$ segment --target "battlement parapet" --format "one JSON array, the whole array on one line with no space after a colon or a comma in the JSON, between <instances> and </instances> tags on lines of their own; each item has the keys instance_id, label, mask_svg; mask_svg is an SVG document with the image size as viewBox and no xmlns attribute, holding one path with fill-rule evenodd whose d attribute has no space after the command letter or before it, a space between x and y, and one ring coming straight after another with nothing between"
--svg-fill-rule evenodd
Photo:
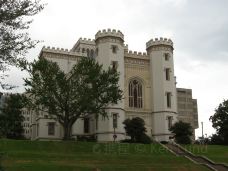
<instances>
[{"instance_id":1,"label":"battlement parapet","mask_svg":"<svg viewBox=\"0 0 228 171\"><path fill-rule=\"evenodd\" d=\"M155 39L155 40L152 39L146 43L146 47L147 49L152 46L160 45L164 45L171 46L173 47L173 43L171 39L164 38L160 37L160 39L156 38Z\"/></svg>"},{"instance_id":2,"label":"battlement parapet","mask_svg":"<svg viewBox=\"0 0 228 171\"><path fill-rule=\"evenodd\" d=\"M126 52L125 55L128 56L137 58L148 57L147 53L145 52L139 52L130 50Z\"/></svg>"},{"instance_id":3,"label":"battlement parapet","mask_svg":"<svg viewBox=\"0 0 228 171\"><path fill-rule=\"evenodd\" d=\"M78 52L73 52L67 49L55 47L46 46L48 47L43 46L42 50L40 51L44 52L48 52L61 54L70 55L80 56L84 56L88 55L86 53Z\"/></svg>"},{"instance_id":4,"label":"battlement parapet","mask_svg":"<svg viewBox=\"0 0 228 171\"><path fill-rule=\"evenodd\" d=\"M69 50L68 49L60 48L56 47L58 48L54 47L50 47L50 46L45 47L47 46L43 46L42 51L45 50L53 51L58 52L69 52Z\"/></svg>"},{"instance_id":5,"label":"battlement parapet","mask_svg":"<svg viewBox=\"0 0 228 171\"><path fill-rule=\"evenodd\" d=\"M112 37L117 37L123 40L124 40L124 36L122 32L118 30L112 29L113 30L109 29L105 30L107 29L103 29L102 31L100 30L96 33L95 37L95 41L96 40L99 38L111 36Z\"/></svg>"},{"instance_id":6,"label":"battlement parapet","mask_svg":"<svg viewBox=\"0 0 228 171\"><path fill-rule=\"evenodd\" d=\"M95 45L95 40L93 39L87 38L89 39L85 38L81 38L77 41L80 43L86 44Z\"/></svg>"}]
</instances>

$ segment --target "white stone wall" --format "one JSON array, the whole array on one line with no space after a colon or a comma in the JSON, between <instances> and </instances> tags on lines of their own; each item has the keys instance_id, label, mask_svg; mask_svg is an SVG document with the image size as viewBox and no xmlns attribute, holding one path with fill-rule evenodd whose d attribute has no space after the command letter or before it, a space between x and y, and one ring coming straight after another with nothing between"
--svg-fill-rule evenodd
<instances>
[{"instance_id":1,"label":"white stone wall","mask_svg":"<svg viewBox=\"0 0 228 171\"><path fill-rule=\"evenodd\" d=\"M172 136L169 130L168 125L168 121L167 116L172 117L172 123L175 123L177 119L176 93L174 73L174 68L172 52L173 50L173 45L171 40L156 39L155 41L152 40L147 43L147 50L150 57L150 67L151 89L151 96L152 98L151 102L152 106L153 122L153 128L152 130L154 138L159 141L168 141L170 136ZM167 94L169 91L171 94L171 107L167 107ZM170 80L166 80L166 68L170 68ZM169 54L168 60L165 59L165 53Z\"/></svg>"},{"instance_id":2,"label":"white stone wall","mask_svg":"<svg viewBox=\"0 0 228 171\"><path fill-rule=\"evenodd\" d=\"M98 126L96 129L96 120L93 116L90 119L89 133L85 134L84 131L84 120L80 119L77 120L72 129L72 134L74 137L78 135L95 135L98 141L113 141L113 135L117 134L117 141L126 138L124 127L122 123L126 118L140 117L140 118L144 119L147 130L147 134L159 141L169 141L169 136L172 136L168 128L168 121L167 117L173 117L172 123L176 123L177 119L176 88L174 75L173 44L171 40L163 39L150 40L147 44L147 53L136 52L128 51L128 46L123 44L124 40L124 35L119 31L109 29L97 32L95 36L95 40L85 39L79 39L78 41L70 51L51 48L43 48L40 54L40 57L44 57L59 64L60 68L66 72L69 72L74 64L76 64L79 59L86 56L86 54L82 52L82 48L95 50L93 51L99 53L95 55L95 60L102 64L104 69L106 69L111 66L113 60L118 62L118 66L117 70L120 74L119 86L124 92L124 99L117 104L108 106L106 110L108 114L107 118L98 117ZM31 139L61 139L63 136L63 130L60 124L56 123L55 136L48 136L47 125L52 120L45 118L42 116L36 117L34 113L31 125L32 130L31 135ZM143 108L133 108L129 107L128 97L128 85L131 79L139 79L143 86ZM114 133L112 113L118 113L118 125ZM171 91L171 108L167 107L167 100L166 93ZM170 68L170 79L168 82L165 78L165 68ZM169 53L170 56L168 62L164 56L165 53ZM112 46L116 46L117 50L115 54L112 51Z\"/></svg>"}]
</instances>

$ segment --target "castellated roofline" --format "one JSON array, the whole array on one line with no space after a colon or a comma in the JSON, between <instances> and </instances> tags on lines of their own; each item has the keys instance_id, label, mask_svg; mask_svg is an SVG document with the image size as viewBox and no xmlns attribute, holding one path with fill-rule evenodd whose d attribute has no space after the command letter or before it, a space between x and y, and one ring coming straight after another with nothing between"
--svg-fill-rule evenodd
<instances>
[{"instance_id":1,"label":"castellated roofline","mask_svg":"<svg viewBox=\"0 0 228 171\"><path fill-rule=\"evenodd\" d=\"M46 46L48 47L43 46L42 50L40 51L43 52L49 52L63 54L71 55L82 56L86 56L86 53L78 52L73 52L67 49L55 47Z\"/></svg>"},{"instance_id":2,"label":"castellated roofline","mask_svg":"<svg viewBox=\"0 0 228 171\"><path fill-rule=\"evenodd\" d=\"M96 40L99 38L111 36L112 37L117 37L122 39L123 41L124 39L124 35L120 30L112 29L112 31L109 27L109 29L105 30L107 29L103 29L102 31L100 30L96 33L95 37L95 41Z\"/></svg>"},{"instance_id":3,"label":"castellated roofline","mask_svg":"<svg viewBox=\"0 0 228 171\"><path fill-rule=\"evenodd\" d=\"M152 46L161 45L165 45L172 46L173 48L173 43L171 39L164 38L160 37L160 39L156 38L155 39L155 40L152 39L147 42L146 44L146 48L148 48Z\"/></svg>"},{"instance_id":4,"label":"castellated roofline","mask_svg":"<svg viewBox=\"0 0 228 171\"><path fill-rule=\"evenodd\" d=\"M93 39L87 38L89 39L85 38L81 38L77 41L81 43L88 44L95 45L95 40Z\"/></svg>"},{"instance_id":5,"label":"castellated roofline","mask_svg":"<svg viewBox=\"0 0 228 171\"><path fill-rule=\"evenodd\" d=\"M125 54L130 56L137 57L148 57L147 53L145 52L139 52L130 50L125 53Z\"/></svg>"},{"instance_id":6,"label":"castellated roofline","mask_svg":"<svg viewBox=\"0 0 228 171\"><path fill-rule=\"evenodd\" d=\"M93 39L87 38L89 39L85 38L79 38L77 42L75 44L71 50L72 51L73 51L81 44L85 44L95 46L95 40Z\"/></svg>"}]
</instances>

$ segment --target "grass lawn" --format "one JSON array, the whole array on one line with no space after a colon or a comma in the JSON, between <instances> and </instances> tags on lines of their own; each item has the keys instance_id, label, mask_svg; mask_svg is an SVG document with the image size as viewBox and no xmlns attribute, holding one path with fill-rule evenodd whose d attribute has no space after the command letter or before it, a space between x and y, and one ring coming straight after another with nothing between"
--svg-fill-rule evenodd
<instances>
[{"instance_id":1,"label":"grass lawn","mask_svg":"<svg viewBox=\"0 0 228 171\"><path fill-rule=\"evenodd\" d=\"M215 162L226 163L228 166L228 146L216 145L189 145L184 147L186 148L191 152L198 155L203 155Z\"/></svg>"},{"instance_id":2,"label":"grass lawn","mask_svg":"<svg viewBox=\"0 0 228 171\"><path fill-rule=\"evenodd\" d=\"M98 168L102 171L161 171L165 170L170 171L174 170L183 171L194 171L209 170L205 167L193 164L193 163L183 157L177 157L171 154L158 144L146 145L139 144L99 143L77 142L37 141L30 141L0 140L0 152L5 152L2 162L3 167L8 171L91 171L96 168Z\"/></svg>"}]
</instances>

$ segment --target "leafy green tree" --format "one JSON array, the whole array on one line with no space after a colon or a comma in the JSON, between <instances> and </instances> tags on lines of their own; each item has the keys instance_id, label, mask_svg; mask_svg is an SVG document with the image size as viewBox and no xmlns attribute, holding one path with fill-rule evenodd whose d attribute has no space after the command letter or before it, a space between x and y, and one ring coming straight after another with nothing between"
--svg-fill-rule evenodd
<instances>
[{"instance_id":1,"label":"leafy green tree","mask_svg":"<svg viewBox=\"0 0 228 171\"><path fill-rule=\"evenodd\" d=\"M79 118L87 117L89 115L95 115L96 117L99 115L107 116L105 108L111 104L117 104L118 101L122 99L122 89L121 91L118 84L119 78L119 73L110 68L107 70L103 70L101 65L93 59L84 57L82 57L80 61L75 65L69 73L65 73L59 68L58 64L42 58L31 65L29 72L31 78L25 79L26 90L29 95L27 99L28 104L32 109L45 111L62 125L64 129L64 139L70 139L72 126Z\"/></svg>"},{"instance_id":2,"label":"leafy green tree","mask_svg":"<svg viewBox=\"0 0 228 171\"><path fill-rule=\"evenodd\" d=\"M193 130L190 124L188 123L184 123L186 122L178 121L180 122L176 122L170 129L170 130L174 135L175 133L174 137L176 142L180 144L190 144L191 142L192 131Z\"/></svg>"},{"instance_id":3,"label":"leafy green tree","mask_svg":"<svg viewBox=\"0 0 228 171\"><path fill-rule=\"evenodd\" d=\"M5 99L5 102L2 109L1 108L0 117L0 135L3 137L15 139L18 139L23 137L23 130L22 123L24 119L24 118L22 115L23 102L22 99L21 95L17 94L11 94L10 96Z\"/></svg>"},{"instance_id":4,"label":"leafy green tree","mask_svg":"<svg viewBox=\"0 0 228 171\"><path fill-rule=\"evenodd\" d=\"M27 0L1 0L0 3L0 71L4 71L7 70L9 65L20 66L25 63L24 55L26 54L28 50L34 47L39 41L34 41L30 38L28 33L26 32L31 24L32 20L28 20L28 18L37 14L43 9L43 5L39 5L39 1ZM0 80L4 79L5 75L1 75ZM1 82L0 83L2 87L7 86Z\"/></svg>"},{"instance_id":5,"label":"leafy green tree","mask_svg":"<svg viewBox=\"0 0 228 171\"><path fill-rule=\"evenodd\" d=\"M151 139L145 134L146 132L145 124L144 120L138 117L137 117L130 119L126 119L123 123L125 126L124 127L126 131L127 135L131 137L131 142L133 142L138 143L136 142L143 143L150 143L151 141Z\"/></svg>"},{"instance_id":6,"label":"leafy green tree","mask_svg":"<svg viewBox=\"0 0 228 171\"><path fill-rule=\"evenodd\" d=\"M217 142L222 143L228 145L228 100L224 100L223 102L219 104L219 105L215 110L215 111L214 115L210 116L209 120L212 122L212 126L216 129L216 134L218 135L213 137L215 142Z\"/></svg>"}]
</instances>

